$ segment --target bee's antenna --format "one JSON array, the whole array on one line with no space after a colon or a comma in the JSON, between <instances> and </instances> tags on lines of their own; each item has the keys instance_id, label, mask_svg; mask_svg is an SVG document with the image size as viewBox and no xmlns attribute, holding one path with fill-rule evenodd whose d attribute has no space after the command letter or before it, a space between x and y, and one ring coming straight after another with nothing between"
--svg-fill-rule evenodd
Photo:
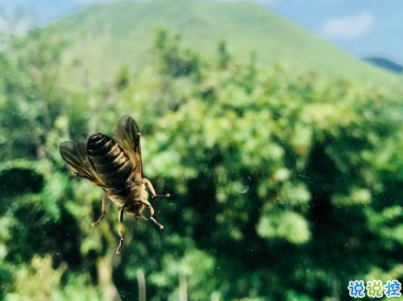
<instances>
[{"instance_id":1,"label":"bee's antenna","mask_svg":"<svg viewBox=\"0 0 403 301\"><path fill-rule=\"evenodd\" d=\"M168 193L164 195L154 195L152 196L153 200L155 198L169 198L172 196Z\"/></svg>"}]
</instances>

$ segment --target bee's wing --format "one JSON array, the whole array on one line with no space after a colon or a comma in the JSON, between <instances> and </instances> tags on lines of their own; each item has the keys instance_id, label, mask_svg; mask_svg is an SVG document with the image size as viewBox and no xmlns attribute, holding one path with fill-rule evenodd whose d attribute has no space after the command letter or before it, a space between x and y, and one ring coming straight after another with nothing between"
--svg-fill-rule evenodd
<instances>
[{"instance_id":1,"label":"bee's wing","mask_svg":"<svg viewBox=\"0 0 403 301\"><path fill-rule=\"evenodd\" d=\"M63 159L85 177L99 186L105 186L105 183L100 179L90 161L87 155L86 149L86 145L83 143L76 143L69 141L65 141L60 144L60 153Z\"/></svg>"},{"instance_id":2,"label":"bee's wing","mask_svg":"<svg viewBox=\"0 0 403 301\"><path fill-rule=\"evenodd\" d=\"M126 115L122 117L119 121L114 134L114 138L117 143L123 148L123 150L128 157L132 166L133 173L139 175L143 176L142 169L142 162L140 142L140 132L138 127L135 121L131 117Z\"/></svg>"}]
</instances>

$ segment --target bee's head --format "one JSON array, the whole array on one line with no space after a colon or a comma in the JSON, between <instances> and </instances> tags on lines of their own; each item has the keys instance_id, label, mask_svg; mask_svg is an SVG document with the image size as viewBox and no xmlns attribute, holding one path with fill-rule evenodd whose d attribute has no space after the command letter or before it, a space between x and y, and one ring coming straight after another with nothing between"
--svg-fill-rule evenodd
<instances>
[{"instance_id":1,"label":"bee's head","mask_svg":"<svg viewBox=\"0 0 403 301\"><path fill-rule=\"evenodd\" d=\"M134 216L135 218L139 216L141 217L142 216L142 212L144 208L144 205L137 201L133 200L133 201L127 203L124 209L124 212L128 215Z\"/></svg>"}]
</instances>

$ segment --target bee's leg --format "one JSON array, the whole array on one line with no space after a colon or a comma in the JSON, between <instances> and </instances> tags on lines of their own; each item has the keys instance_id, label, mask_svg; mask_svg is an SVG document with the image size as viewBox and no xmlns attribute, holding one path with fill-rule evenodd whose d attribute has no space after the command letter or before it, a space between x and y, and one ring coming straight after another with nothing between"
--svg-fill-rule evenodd
<instances>
[{"instance_id":1,"label":"bee's leg","mask_svg":"<svg viewBox=\"0 0 403 301\"><path fill-rule=\"evenodd\" d=\"M92 226L96 225L101 222L102 218L103 219L106 214L106 207L107 197L105 193L102 199L101 211L101 215L98 220L91 223Z\"/></svg>"},{"instance_id":2,"label":"bee's leg","mask_svg":"<svg viewBox=\"0 0 403 301\"><path fill-rule=\"evenodd\" d=\"M150 220L155 224L161 229L165 228L164 227L163 225L158 222L155 218L153 218L154 213L154 209L148 201L142 200L141 203L143 204L149 209L150 213Z\"/></svg>"},{"instance_id":3,"label":"bee's leg","mask_svg":"<svg viewBox=\"0 0 403 301\"><path fill-rule=\"evenodd\" d=\"M161 229L165 228L164 227L164 226L157 221L157 220L152 217L150 217L150 220L155 224Z\"/></svg>"},{"instance_id":4,"label":"bee's leg","mask_svg":"<svg viewBox=\"0 0 403 301\"><path fill-rule=\"evenodd\" d=\"M142 219L143 220L147 220L147 219L144 215L140 214L134 216L134 220L137 222Z\"/></svg>"},{"instance_id":5,"label":"bee's leg","mask_svg":"<svg viewBox=\"0 0 403 301\"><path fill-rule=\"evenodd\" d=\"M122 230L123 223L123 219L124 207L123 205L120 209L118 217L119 219L119 225L118 232L120 237L120 241L118 247L116 251L117 254L120 254L120 252L123 240L123 228Z\"/></svg>"},{"instance_id":6,"label":"bee's leg","mask_svg":"<svg viewBox=\"0 0 403 301\"><path fill-rule=\"evenodd\" d=\"M143 184L146 184L148 188L151 193L153 198L158 197L164 197L169 198L170 196L170 194L168 193L164 195L157 195L154 188L152 184L148 179L144 178L143 179Z\"/></svg>"}]
</instances>

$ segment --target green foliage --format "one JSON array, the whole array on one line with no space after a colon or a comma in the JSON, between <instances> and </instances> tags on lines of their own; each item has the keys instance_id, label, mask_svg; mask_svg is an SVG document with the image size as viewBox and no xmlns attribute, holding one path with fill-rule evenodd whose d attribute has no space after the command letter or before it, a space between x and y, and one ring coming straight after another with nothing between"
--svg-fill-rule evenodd
<instances>
[{"instance_id":1,"label":"green foliage","mask_svg":"<svg viewBox=\"0 0 403 301\"><path fill-rule=\"evenodd\" d=\"M186 76L197 73L199 68L197 57L189 50L181 51L178 46L179 46L178 41L180 40L180 36L178 35L171 37L166 29L161 29L156 32L154 40L154 49L157 53L157 57L159 58L159 68L161 73L171 77L176 78Z\"/></svg>"},{"instance_id":2,"label":"green foliage","mask_svg":"<svg viewBox=\"0 0 403 301\"><path fill-rule=\"evenodd\" d=\"M65 43L49 33L37 31L26 38L9 37L6 51L0 53L0 65L7 75L0 78L0 152L4 161L0 164L1 193L0 226L0 298L7 300L120 300L133 300L137 294L137 276L140 270L146 276L147 300L177 300L186 295L192 300L330 300L347 298L348 280L399 279L403 274L400 252L403 242L403 208L401 204L403 173L401 124L403 120L399 99L359 85L310 73L298 74L281 64L269 69L259 69L253 57L248 65L239 64L222 44L217 48L216 59L210 60L184 47L180 37L162 28L157 32L152 46L153 64L141 70L125 65L106 82L94 84L76 77L76 82L66 80L68 60L62 63ZM124 114L130 114L141 126L144 169L158 192L170 192L173 198L153 202L158 220L166 226L163 232L146 222L125 221L125 237L122 255L114 254L118 242L116 206L108 206L106 219L98 227L90 227L90 222L99 216L102 190L87 182L71 179L66 165L59 156L58 145L66 139L80 140L97 131L112 135L117 119Z\"/></svg>"},{"instance_id":3,"label":"green foliage","mask_svg":"<svg viewBox=\"0 0 403 301\"><path fill-rule=\"evenodd\" d=\"M211 298L217 285L216 280L213 276L216 263L213 257L207 253L196 249L189 248L184 256L179 260L170 254L166 254L162 259L162 272L152 274L150 278L150 282L159 288L169 288L176 287L179 282L179 287L167 296L169 300L176 300L180 299L179 294L184 285L189 293L189 298L193 300L206 300L206 297Z\"/></svg>"},{"instance_id":4,"label":"green foliage","mask_svg":"<svg viewBox=\"0 0 403 301\"><path fill-rule=\"evenodd\" d=\"M218 45L218 49L219 65L221 68L227 68L231 60L231 56L229 53L226 45L225 42L221 41Z\"/></svg>"},{"instance_id":5,"label":"green foliage","mask_svg":"<svg viewBox=\"0 0 403 301\"><path fill-rule=\"evenodd\" d=\"M30 263L20 266L14 276L13 289L14 293L10 293L5 296L5 301L17 301L30 300L34 301L45 300L53 300L57 301L62 300L73 300L76 298L91 301L99 300L102 296L99 291L89 285L85 275L79 275L74 277L74 279L69 279L64 287L61 290L60 285L61 279L67 268L67 264L63 264L55 270L52 266L52 259L48 254L43 259L36 254Z\"/></svg>"},{"instance_id":6,"label":"green foliage","mask_svg":"<svg viewBox=\"0 0 403 301\"><path fill-rule=\"evenodd\" d=\"M7 294L6 300L14 301L30 299L31 300L48 300L52 298L53 292L57 287L61 279L61 277L66 267L62 266L55 270L52 267L52 260L49 255L43 259L38 256L36 254L29 264L21 266L15 274L15 279L13 284L15 293ZM46 285L38 286L38 283L46 283Z\"/></svg>"},{"instance_id":7,"label":"green foliage","mask_svg":"<svg viewBox=\"0 0 403 301\"><path fill-rule=\"evenodd\" d=\"M258 225L257 226L257 232L262 238L271 239L275 238L284 239L293 244L303 244L310 240L310 234L309 227L305 218L294 212L286 211L284 212L271 212L265 216L261 217Z\"/></svg>"}]
</instances>

